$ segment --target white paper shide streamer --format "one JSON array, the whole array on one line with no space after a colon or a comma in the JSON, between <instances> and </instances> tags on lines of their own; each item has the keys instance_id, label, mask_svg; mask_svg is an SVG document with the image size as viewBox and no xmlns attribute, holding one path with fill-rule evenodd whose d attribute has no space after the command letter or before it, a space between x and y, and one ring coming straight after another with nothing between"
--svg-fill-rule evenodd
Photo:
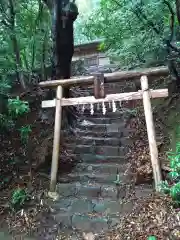
<instances>
[{"instance_id":1,"label":"white paper shide streamer","mask_svg":"<svg viewBox=\"0 0 180 240\"><path fill-rule=\"evenodd\" d=\"M104 101L102 104L102 110L104 116L106 113L106 107Z\"/></svg>"},{"instance_id":2,"label":"white paper shide streamer","mask_svg":"<svg viewBox=\"0 0 180 240\"><path fill-rule=\"evenodd\" d=\"M117 112L115 111L117 110L115 101L113 99L112 104L112 108L113 112Z\"/></svg>"},{"instance_id":3,"label":"white paper shide streamer","mask_svg":"<svg viewBox=\"0 0 180 240\"><path fill-rule=\"evenodd\" d=\"M94 105L92 103L90 106L90 112L92 116L94 113Z\"/></svg>"}]
</instances>

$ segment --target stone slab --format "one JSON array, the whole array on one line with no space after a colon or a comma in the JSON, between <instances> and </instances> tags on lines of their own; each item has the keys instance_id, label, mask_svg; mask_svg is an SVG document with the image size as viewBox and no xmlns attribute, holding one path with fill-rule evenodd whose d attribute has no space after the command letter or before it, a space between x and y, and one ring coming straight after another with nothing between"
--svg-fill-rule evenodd
<instances>
[{"instance_id":1,"label":"stone slab","mask_svg":"<svg viewBox=\"0 0 180 240\"><path fill-rule=\"evenodd\" d=\"M125 156L128 150L129 149L125 147L113 146L102 146L90 145L92 146L86 145L75 145L77 146L71 145L67 145L67 149L72 151L72 153L77 154L91 154L106 155L115 156Z\"/></svg>"},{"instance_id":2,"label":"stone slab","mask_svg":"<svg viewBox=\"0 0 180 240\"><path fill-rule=\"evenodd\" d=\"M109 226L108 225L108 219L103 217L96 217L90 216L84 215L86 216L80 215L74 215L72 219L73 228L74 227L82 231L93 232L99 232L107 230Z\"/></svg>"}]
</instances>

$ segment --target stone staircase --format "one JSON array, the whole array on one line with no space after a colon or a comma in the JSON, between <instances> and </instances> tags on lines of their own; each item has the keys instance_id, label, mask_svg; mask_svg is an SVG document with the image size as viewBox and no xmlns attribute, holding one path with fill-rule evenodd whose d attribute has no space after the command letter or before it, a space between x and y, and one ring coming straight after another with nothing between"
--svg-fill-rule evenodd
<instances>
[{"instance_id":1,"label":"stone staircase","mask_svg":"<svg viewBox=\"0 0 180 240\"><path fill-rule=\"evenodd\" d=\"M82 239L74 235L74 232L91 232L98 234L112 228L120 223L121 218L132 210L134 203L130 197L131 191L131 176L130 165L126 158L126 154L129 150L131 143L129 136L132 130L127 128L127 123L131 113L128 109L119 108L114 114L107 105L107 113L104 117L101 111L96 109L94 116L89 113L81 113L80 120L74 130L74 134L67 143L67 153L75 159L78 163L71 173L65 174L59 178L59 182L57 190L60 196L59 200L51 204L54 217L60 225L62 230L67 235L65 239ZM142 191L140 187L135 187L135 195L141 196ZM146 194L152 193L151 187L145 190ZM72 238L68 237L72 234Z\"/></svg>"}]
</instances>

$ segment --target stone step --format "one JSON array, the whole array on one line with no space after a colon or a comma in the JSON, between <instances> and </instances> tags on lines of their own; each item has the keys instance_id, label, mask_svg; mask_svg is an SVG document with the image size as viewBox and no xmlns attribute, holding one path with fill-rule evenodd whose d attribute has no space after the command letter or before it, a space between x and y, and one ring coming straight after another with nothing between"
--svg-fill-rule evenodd
<instances>
[{"instance_id":1,"label":"stone step","mask_svg":"<svg viewBox=\"0 0 180 240\"><path fill-rule=\"evenodd\" d=\"M103 138L110 137L114 137L118 138L127 137L131 135L133 131L134 130L122 129L118 132L114 131L113 132L113 128L111 131L100 131L102 132L98 131L98 132L93 131L83 130L76 128L74 131L75 136L79 137L84 136L101 137L105 137ZM66 134L65 135L66 137Z\"/></svg>"},{"instance_id":2,"label":"stone step","mask_svg":"<svg viewBox=\"0 0 180 240\"><path fill-rule=\"evenodd\" d=\"M117 146L119 147L123 145L124 146L128 146L130 145L132 141L127 137L121 138L106 137L108 138L101 137L83 136L80 137L75 139L67 139L67 143L69 140L69 144L71 142L76 142L77 145L81 144L88 145L93 146L91 145L101 146L105 145L110 146Z\"/></svg>"},{"instance_id":3,"label":"stone step","mask_svg":"<svg viewBox=\"0 0 180 240\"><path fill-rule=\"evenodd\" d=\"M87 182L94 182L104 184L116 184L116 181L118 181L118 184L127 182L130 180L130 176L126 176L128 175L120 172L119 174L111 174L99 173L81 172L75 172L77 173L73 173L67 174L67 175L63 177L64 176L59 177L59 181L61 182L68 183L78 182L82 183Z\"/></svg>"},{"instance_id":4,"label":"stone step","mask_svg":"<svg viewBox=\"0 0 180 240\"><path fill-rule=\"evenodd\" d=\"M12 236L11 236L7 233L1 232L0 230L0 239L5 240L12 240ZM3 230L2 229L2 231L3 231Z\"/></svg>"},{"instance_id":5,"label":"stone step","mask_svg":"<svg viewBox=\"0 0 180 240\"><path fill-rule=\"evenodd\" d=\"M82 129L80 130L85 130L99 132L105 132L103 131L110 132L119 132L125 128L125 122L114 123L108 124L98 124L87 121L84 121L78 125L77 128Z\"/></svg>"},{"instance_id":6,"label":"stone step","mask_svg":"<svg viewBox=\"0 0 180 240\"><path fill-rule=\"evenodd\" d=\"M64 209L59 209L59 204L57 201L53 207L55 209L54 216L55 220L63 227L69 227L73 228L77 230L90 232L97 233L104 231L116 226L119 222L121 217L122 217L126 214L131 212L133 208L133 202L122 203L119 201L112 201L100 199L98 201L97 199L89 201L88 199L82 199L76 198L78 199L65 199L65 204Z\"/></svg>"},{"instance_id":7,"label":"stone step","mask_svg":"<svg viewBox=\"0 0 180 240\"><path fill-rule=\"evenodd\" d=\"M130 118L128 116L126 117L119 115L121 116L119 116L115 118L99 117L92 116L88 117L85 119L83 120L88 121L95 124L109 124L116 123L122 121L124 122L125 121Z\"/></svg>"},{"instance_id":8,"label":"stone step","mask_svg":"<svg viewBox=\"0 0 180 240\"><path fill-rule=\"evenodd\" d=\"M83 197L85 198L79 197L71 197L67 198L63 198L65 199L60 198L59 200L54 203L51 203L51 207L55 210L53 211L59 211L63 214L68 213L69 215L76 214L83 214L91 212L94 212L94 214L97 212L101 213L101 215L105 215L109 214L114 215L118 215L121 207L122 205L121 200L114 200L107 198L99 198L93 197L95 198L91 198ZM110 211L109 212L109 213L106 212L108 207Z\"/></svg>"},{"instance_id":9,"label":"stone step","mask_svg":"<svg viewBox=\"0 0 180 240\"><path fill-rule=\"evenodd\" d=\"M69 199L85 199L91 201L96 201L100 200L109 201L119 201L123 199L128 196L129 190L129 184L124 184L117 185L113 183L109 184L91 183L85 182L87 183L74 182L72 183L58 183L57 188L57 192L59 193L60 197L57 203L59 209L64 209L68 210L68 207L72 205L70 204L69 204L72 200ZM146 197L150 195L154 192L153 187L152 185L144 184L145 185L140 185L135 187L134 192L134 197L136 198ZM52 203L49 204L52 205Z\"/></svg>"},{"instance_id":10,"label":"stone step","mask_svg":"<svg viewBox=\"0 0 180 240\"><path fill-rule=\"evenodd\" d=\"M102 231L106 231L111 228L116 226L119 222L119 216L109 219L109 216L105 217L100 215L101 214L95 214L91 213L85 214L69 214L66 212L64 213L60 213L54 214L54 218L57 223L60 224L62 229L70 228L71 229L72 228L77 231L84 232L101 233Z\"/></svg>"},{"instance_id":11,"label":"stone step","mask_svg":"<svg viewBox=\"0 0 180 240\"><path fill-rule=\"evenodd\" d=\"M88 198L89 199L97 199L101 198L105 199L114 200L123 199L126 195L126 189L124 186L120 185L115 185L114 183L110 184L102 184L104 185L97 183L87 183L87 185L84 184L80 187L79 188L77 192L78 196L83 196Z\"/></svg>"},{"instance_id":12,"label":"stone step","mask_svg":"<svg viewBox=\"0 0 180 240\"><path fill-rule=\"evenodd\" d=\"M16 233L16 238L14 238L14 236L9 234L8 231L3 232L3 229L1 229L0 234L0 239L3 240L7 240L18 239L22 239L22 236L19 232L18 236ZM35 238L27 237L26 238L24 235L23 240L35 240Z\"/></svg>"},{"instance_id":13,"label":"stone step","mask_svg":"<svg viewBox=\"0 0 180 240\"><path fill-rule=\"evenodd\" d=\"M128 169L130 165L126 163L108 163L100 164L96 163L92 164L86 163L80 163L74 168L73 172L85 172L94 173L92 172L99 174L116 174L120 172L125 172L127 168Z\"/></svg>"},{"instance_id":14,"label":"stone step","mask_svg":"<svg viewBox=\"0 0 180 240\"><path fill-rule=\"evenodd\" d=\"M62 215L66 213L70 215L77 214L86 214L92 212L94 212L94 215L96 215L96 213L101 213L101 215L105 215L109 214L114 215L120 215L119 213L120 207L121 209L122 204L120 200L114 201L116 200L105 199L101 198L97 199L97 198L92 199L84 198L77 198L73 197L75 198L61 199L60 199L56 202L50 205L56 212L57 210L59 211L63 214ZM109 210L109 212L106 211Z\"/></svg>"},{"instance_id":15,"label":"stone step","mask_svg":"<svg viewBox=\"0 0 180 240\"><path fill-rule=\"evenodd\" d=\"M128 151L128 147L110 146L98 146L92 145L94 146L88 145L82 145L66 144L67 153L69 151L74 154L101 154L107 156L105 155L116 156L125 156L125 155Z\"/></svg>"},{"instance_id":16,"label":"stone step","mask_svg":"<svg viewBox=\"0 0 180 240\"><path fill-rule=\"evenodd\" d=\"M89 199L89 200L102 198L105 199L112 200L123 199L126 195L126 189L129 185L117 185L113 182L109 184L103 184L92 182L93 183L84 182L86 183L74 182L72 183L59 183L57 186L57 191L59 194L61 198L61 202L63 202L64 198L69 198L76 197L84 199L85 198Z\"/></svg>"},{"instance_id":17,"label":"stone step","mask_svg":"<svg viewBox=\"0 0 180 240\"><path fill-rule=\"evenodd\" d=\"M114 156L99 154L75 154L69 153L69 157L70 157L75 160L79 162L91 164L100 164L111 163L109 164L116 163L116 164L121 163L119 164L127 163L127 161L125 157L123 156Z\"/></svg>"}]
</instances>

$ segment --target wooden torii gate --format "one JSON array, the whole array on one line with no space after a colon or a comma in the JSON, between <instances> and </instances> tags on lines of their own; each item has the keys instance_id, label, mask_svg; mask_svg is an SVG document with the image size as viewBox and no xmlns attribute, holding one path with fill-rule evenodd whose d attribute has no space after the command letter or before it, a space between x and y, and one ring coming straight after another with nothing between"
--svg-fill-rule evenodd
<instances>
[{"instance_id":1,"label":"wooden torii gate","mask_svg":"<svg viewBox=\"0 0 180 240\"><path fill-rule=\"evenodd\" d=\"M56 80L41 82L39 84L40 87L46 87L51 88L56 87L56 99L44 101L42 101L42 108L56 107L55 118L54 136L53 147L50 188L51 196L56 193L57 174L58 168L59 155L60 143L60 136L62 116L62 107L65 106L92 104L100 103L103 105L105 102L126 101L141 99L143 99L144 110L146 122L149 144L151 160L156 191L159 191L159 185L161 181L161 170L160 163L158 157L158 151L156 141L155 131L151 106L151 98L162 98L168 96L168 89L151 90L148 86L148 77L166 76L170 74L167 67L160 67L154 68L145 69L141 71L124 71L105 74L97 74L93 76L87 76L75 77L70 79L60 80ZM124 80L130 80L140 78L141 84L141 89L137 92L121 93L105 95L104 90L104 83L113 83L118 82ZM75 98L63 98L63 87L68 87L80 85L92 85L94 82L94 96L81 97Z\"/></svg>"}]
</instances>

